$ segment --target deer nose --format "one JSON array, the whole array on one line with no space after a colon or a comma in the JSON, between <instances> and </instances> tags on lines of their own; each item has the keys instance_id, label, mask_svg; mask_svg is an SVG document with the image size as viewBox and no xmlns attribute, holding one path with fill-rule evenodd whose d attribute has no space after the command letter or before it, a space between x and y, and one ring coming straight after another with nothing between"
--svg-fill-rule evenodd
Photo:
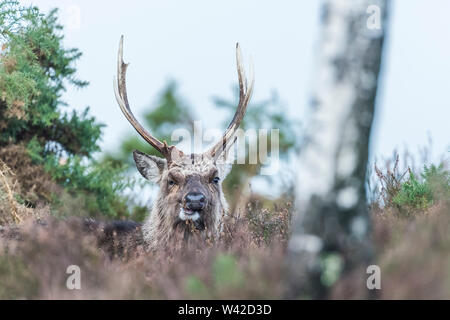
<instances>
[{"instance_id":1,"label":"deer nose","mask_svg":"<svg viewBox=\"0 0 450 320\"><path fill-rule=\"evenodd\" d=\"M185 198L186 202L186 206L188 210L196 211L201 210L205 207L206 198L205 197L202 193L195 192L191 192L187 194Z\"/></svg>"}]
</instances>

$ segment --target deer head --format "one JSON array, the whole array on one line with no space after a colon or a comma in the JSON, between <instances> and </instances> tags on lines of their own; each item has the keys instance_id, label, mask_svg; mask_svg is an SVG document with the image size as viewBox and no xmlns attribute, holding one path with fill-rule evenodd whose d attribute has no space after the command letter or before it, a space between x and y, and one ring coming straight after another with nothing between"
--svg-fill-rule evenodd
<instances>
[{"instance_id":1,"label":"deer head","mask_svg":"<svg viewBox=\"0 0 450 320\"><path fill-rule=\"evenodd\" d=\"M176 234L182 234L185 239L193 231L214 237L219 230L221 224L222 216L226 213L227 205L222 189L222 183L231 168L223 160L227 151L236 140L236 132L245 114L252 92L254 83L252 65L250 69L250 82L248 86L244 71L239 43L236 47L236 55L240 97L236 112L231 122L220 140L209 150L201 154L185 154L174 146L169 146L166 142L162 142L153 136L137 121L130 108L127 95L126 84L126 72L128 65L123 62L123 35L119 44L117 77L114 81L115 95L120 108L127 119L145 141L161 153L162 157L151 156L136 150L133 154L137 168L143 177L160 185L159 193L152 210L143 227L144 237L147 241L153 247L166 242Z\"/></svg>"}]
</instances>

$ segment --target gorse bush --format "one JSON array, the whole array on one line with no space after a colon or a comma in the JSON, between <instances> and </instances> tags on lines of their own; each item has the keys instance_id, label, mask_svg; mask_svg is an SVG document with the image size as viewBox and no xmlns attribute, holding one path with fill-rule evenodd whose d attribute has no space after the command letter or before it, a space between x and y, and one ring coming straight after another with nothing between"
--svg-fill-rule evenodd
<instances>
[{"instance_id":1,"label":"gorse bush","mask_svg":"<svg viewBox=\"0 0 450 320\"><path fill-rule=\"evenodd\" d=\"M101 125L97 124L91 119L81 119L75 122L88 122L90 130L88 137L78 132L79 125L67 127L67 123L74 124L59 108L65 104L61 99L66 83L81 88L88 84L75 78L74 62L82 55L77 49L66 49L62 47L63 36L58 34L62 27L57 24L56 11L52 11L46 16L40 13L37 8L21 8L16 1L4 1L0 6L0 34L2 42L2 49L0 75L2 105L1 122L2 127L1 142L5 143L11 142L15 143L30 139L34 136L38 136L48 142L52 141L60 144L61 148L74 153L83 153L87 156L90 152L97 151L98 147L91 139L99 139ZM65 139L61 139L62 135L58 128L64 128L65 133L72 136L69 142Z\"/></svg>"},{"instance_id":2,"label":"gorse bush","mask_svg":"<svg viewBox=\"0 0 450 320\"><path fill-rule=\"evenodd\" d=\"M117 218L127 215L127 210L125 200L121 198L119 192L132 183L132 180L125 177L123 173L124 167L118 164L113 166L108 162L97 162L93 160L86 161L86 159L78 155L73 155L67 158L59 157L57 153L47 152L43 151L41 146L36 139L32 139L27 146L29 155L34 162L42 164L46 172L49 172L54 180L68 191L75 195L79 196L80 200L84 203L83 208L88 210L91 215L104 215ZM58 198L53 198L53 202L58 202ZM44 159L42 154L46 154Z\"/></svg>"},{"instance_id":3,"label":"gorse bush","mask_svg":"<svg viewBox=\"0 0 450 320\"><path fill-rule=\"evenodd\" d=\"M432 192L433 199L440 201L450 202L450 171L445 168L443 164L438 165L440 166L431 165L430 167L424 167L423 177L429 186Z\"/></svg>"},{"instance_id":4,"label":"gorse bush","mask_svg":"<svg viewBox=\"0 0 450 320\"><path fill-rule=\"evenodd\" d=\"M21 7L17 1L11 0L0 3L0 101L0 148L5 148L11 145L22 145L26 147L34 165L41 166L59 184L71 193L77 195L82 194L89 195L88 211L93 214L101 213L110 216L119 216L125 213L124 200L119 197L118 192L126 186L122 175L123 169L121 165L108 162L98 162L93 159L93 154L100 150L99 145L103 125L90 115L88 107L81 113L64 111L65 104L61 97L67 85L83 88L89 83L76 78L75 62L82 56L78 49L67 49L63 47L62 26L57 23L57 11L53 10L47 15L42 14L36 7Z\"/></svg>"},{"instance_id":5,"label":"gorse bush","mask_svg":"<svg viewBox=\"0 0 450 320\"><path fill-rule=\"evenodd\" d=\"M395 174L395 169L392 173L389 169L387 174L383 174L380 170L376 171L382 182L385 194L384 198L389 200L385 201L385 205L395 207L402 214L410 215L419 210L426 210L439 201L448 201L450 198L450 173L442 164L438 166L434 165L424 166L423 171L418 175L409 170L400 176ZM405 177L407 172L409 176Z\"/></svg>"},{"instance_id":6,"label":"gorse bush","mask_svg":"<svg viewBox=\"0 0 450 320\"><path fill-rule=\"evenodd\" d=\"M429 184L425 181L419 181L416 176L412 173L410 173L409 179L401 185L401 189L393 199L394 203L400 206L407 206L411 207L415 209L425 209L429 207L433 202L432 192Z\"/></svg>"}]
</instances>

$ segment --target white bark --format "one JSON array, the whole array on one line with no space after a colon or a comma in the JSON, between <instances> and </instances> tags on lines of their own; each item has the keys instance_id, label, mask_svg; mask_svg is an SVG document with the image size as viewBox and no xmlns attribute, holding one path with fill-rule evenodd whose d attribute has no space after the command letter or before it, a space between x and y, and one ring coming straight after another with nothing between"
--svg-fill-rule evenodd
<instances>
[{"instance_id":1,"label":"white bark","mask_svg":"<svg viewBox=\"0 0 450 320\"><path fill-rule=\"evenodd\" d=\"M294 218L292 237L289 244L289 257L288 262L289 276L287 298L295 298L301 295L312 297L326 297L327 287L320 281L323 270L322 258L328 254L335 254L343 261L344 271L348 270L370 258L370 246L367 236L370 226L365 197L364 185L368 154L368 144L373 115L386 21L386 1L349 0L330 0L325 2L323 8L322 29L312 103L311 117L307 122L306 141L299 158L297 189L296 194L296 214ZM377 8L381 22L374 21Z\"/></svg>"}]
</instances>

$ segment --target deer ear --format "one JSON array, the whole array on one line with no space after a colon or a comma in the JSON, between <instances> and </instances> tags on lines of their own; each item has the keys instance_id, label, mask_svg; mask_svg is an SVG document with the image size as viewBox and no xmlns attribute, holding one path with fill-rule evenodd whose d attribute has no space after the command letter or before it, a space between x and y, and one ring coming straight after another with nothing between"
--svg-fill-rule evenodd
<instances>
[{"instance_id":1,"label":"deer ear","mask_svg":"<svg viewBox=\"0 0 450 320\"><path fill-rule=\"evenodd\" d=\"M137 150L133 151L133 156L138 170L142 176L150 181L155 182L159 182L161 176L163 172L167 167L167 163L166 159L150 155L148 155Z\"/></svg>"}]
</instances>

